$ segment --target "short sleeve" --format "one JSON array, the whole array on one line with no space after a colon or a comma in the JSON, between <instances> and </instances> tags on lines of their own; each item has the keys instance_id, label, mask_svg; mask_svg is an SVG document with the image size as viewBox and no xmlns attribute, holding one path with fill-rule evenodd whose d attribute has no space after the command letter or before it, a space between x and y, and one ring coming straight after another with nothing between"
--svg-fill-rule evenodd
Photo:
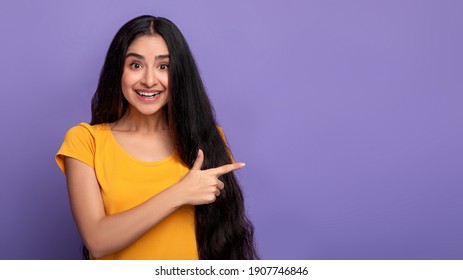
<instances>
[{"instance_id":1,"label":"short sleeve","mask_svg":"<svg viewBox=\"0 0 463 280\"><path fill-rule=\"evenodd\" d=\"M221 137L224 141L227 146L228 146L225 135L223 131L223 128L219 126L217 126L218 131Z\"/></svg>"},{"instance_id":2,"label":"short sleeve","mask_svg":"<svg viewBox=\"0 0 463 280\"><path fill-rule=\"evenodd\" d=\"M65 165L64 163L65 157L69 157L74 158L94 168L95 146L95 140L94 136L92 132L92 127L88 124L82 123L69 129L65 135L64 140L60 148L55 157L56 162L64 174L65 172Z\"/></svg>"},{"instance_id":3,"label":"short sleeve","mask_svg":"<svg viewBox=\"0 0 463 280\"><path fill-rule=\"evenodd\" d=\"M228 145L224 132L222 127L218 126L217 127L218 131L226 146L227 152L228 150L229 156L230 158L232 163L235 163L234 158Z\"/></svg>"}]
</instances>

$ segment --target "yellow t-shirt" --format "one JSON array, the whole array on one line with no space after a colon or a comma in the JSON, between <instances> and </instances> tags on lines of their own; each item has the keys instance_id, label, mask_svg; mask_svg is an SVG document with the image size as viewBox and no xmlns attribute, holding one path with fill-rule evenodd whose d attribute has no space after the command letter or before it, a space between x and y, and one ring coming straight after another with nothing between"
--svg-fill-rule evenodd
<instances>
[{"instance_id":1,"label":"yellow t-shirt","mask_svg":"<svg viewBox=\"0 0 463 280\"><path fill-rule=\"evenodd\" d=\"M112 215L129 209L142 203L180 180L190 170L182 162L176 153L158 162L146 162L136 159L127 153L115 140L108 124L92 125L81 123L67 131L62 145L56 156L57 163L63 172L65 172L64 157L71 157L81 161L94 169L99 185L105 209L107 215ZM133 243L124 249L106 256L100 259L198 259L197 247L195 233L194 206L183 206L171 214Z\"/></svg>"}]
</instances>

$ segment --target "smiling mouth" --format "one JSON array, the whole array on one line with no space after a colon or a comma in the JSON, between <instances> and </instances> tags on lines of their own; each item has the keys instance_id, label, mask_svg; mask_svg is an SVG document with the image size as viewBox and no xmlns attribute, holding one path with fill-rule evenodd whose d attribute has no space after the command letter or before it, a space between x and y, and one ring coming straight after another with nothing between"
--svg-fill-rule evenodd
<instances>
[{"instance_id":1,"label":"smiling mouth","mask_svg":"<svg viewBox=\"0 0 463 280\"><path fill-rule=\"evenodd\" d=\"M161 93L160 91L152 92L136 91L135 91L137 94L143 97L148 98L153 98L160 94Z\"/></svg>"}]
</instances>

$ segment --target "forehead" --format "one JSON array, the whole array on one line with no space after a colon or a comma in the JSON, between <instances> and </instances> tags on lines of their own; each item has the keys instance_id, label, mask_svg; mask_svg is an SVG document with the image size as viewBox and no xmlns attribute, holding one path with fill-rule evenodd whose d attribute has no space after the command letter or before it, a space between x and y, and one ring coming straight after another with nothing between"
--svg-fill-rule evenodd
<instances>
[{"instance_id":1,"label":"forehead","mask_svg":"<svg viewBox=\"0 0 463 280\"><path fill-rule=\"evenodd\" d=\"M136 53L142 55L146 57L154 57L161 54L169 54L168 48L166 43L164 39L159 35L142 35L134 40L129 46L126 53Z\"/></svg>"}]
</instances>

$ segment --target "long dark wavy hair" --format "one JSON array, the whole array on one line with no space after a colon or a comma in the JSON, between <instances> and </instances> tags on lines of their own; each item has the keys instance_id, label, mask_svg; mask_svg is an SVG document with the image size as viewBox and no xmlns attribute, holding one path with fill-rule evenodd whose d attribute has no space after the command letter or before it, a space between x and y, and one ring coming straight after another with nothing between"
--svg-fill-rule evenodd
<instances>
[{"instance_id":1,"label":"long dark wavy hair","mask_svg":"<svg viewBox=\"0 0 463 280\"><path fill-rule=\"evenodd\" d=\"M204 162L202 168L207 169L231 163L230 152L218 129L214 111L206 92L194 59L185 38L175 24L164 18L145 15L132 19L120 28L110 45L100 75L99 82L91 104L92 116L91 125L116 122L127 112L128 104L122 93L121 80L126 52L130 44L138 37L144 35L160 35L165 41L168 47L170 56L169 69L169 99L165 108L165 112L171 137L176 151L184 163L191 168L196 158L199 149L204 150ZM243 196L239 183L234 174L230 172L220 177L226 186L214 203L195 206L196 237L200 259L258 259L254 243L254 229L244 210ZM88 250L84 247L84 257L88 257Z\"/></svg>"}]
</instances>

